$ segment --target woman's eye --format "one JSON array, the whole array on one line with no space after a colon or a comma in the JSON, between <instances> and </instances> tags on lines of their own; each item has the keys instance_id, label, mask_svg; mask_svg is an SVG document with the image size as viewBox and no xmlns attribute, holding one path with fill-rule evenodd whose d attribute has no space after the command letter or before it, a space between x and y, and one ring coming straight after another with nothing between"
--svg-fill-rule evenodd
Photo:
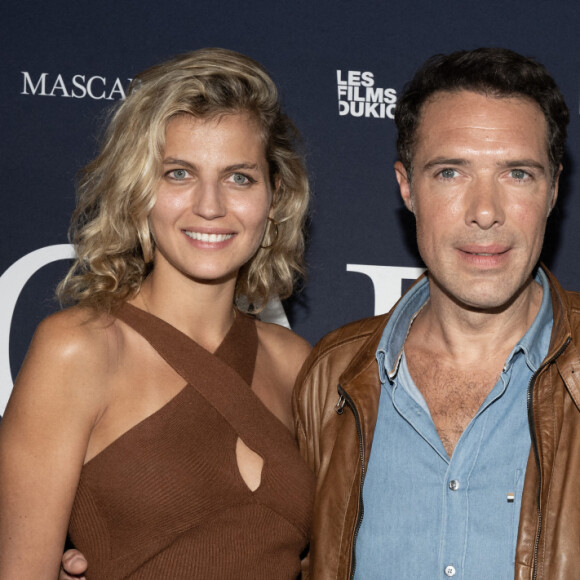
<instances>
[{"instance_id":1,"label":"woman's eye","mask_svg":"<svg viewBox=\"0 0 580 580\"><path fill-rule=\"evenodd\" d=\"M455 177L456 177L456 170L449 168L445 168L447 169L443 169L440 173L440 176L445 179L451 179Z\"/></svg>"},{"instance_id":2,"label":"woman's eye","mask_svg":"<svg viewBox=\"0 0 580 580\"><path fill-rule=\"evenodd\" d=\"M174 169L169 172L169 176L174 179L180 181L180 180L184 180L188 175L187 171L184 169Z\"/></svg>"}]
</instances>

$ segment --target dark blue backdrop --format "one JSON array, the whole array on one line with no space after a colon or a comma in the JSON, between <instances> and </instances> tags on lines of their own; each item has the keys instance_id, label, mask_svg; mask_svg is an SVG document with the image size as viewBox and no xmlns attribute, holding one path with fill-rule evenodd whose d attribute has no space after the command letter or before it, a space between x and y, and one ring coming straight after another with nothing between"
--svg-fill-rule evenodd
<instances>
[{"instance_id":1,"label":"dark blue backdrop","mask_svg":"<svg viewBox=\"0 0 580 580\"><path fill-rule=\"evenodd\" d=\"M246 53L264 64L279 84L287 110L303 133L314 194L307 290L284 307L293 328L313 343L330 329L386 308L420 264L415 252L413 220L402 208L392 169L395 157L393 121L389 117L393 102L418 65L433 53L480 46L505 46L541 60L555 76L572 111L568 151L558 207L552 216L544 258L567 288L580 290L580 272L576 266L578 256L580 201L572 194L578 187L580 14L579 1L507 0L476 3L422 0L401 3L328 1L292 2L199 0L186 2L117 1L74 2L5 2L1 10L0 115L2 194L0 262L0 415L36 323L57 307L51 295L66 266L67 248L53 248L29 258L37 263L17 262L35 250L66 243L66 232L74 201L73 176L95 153L97 129L106 109L118 99L132 74L175 54L205 46L222 46ZM368 275L355 272L369 266Z\"/></svg>"}]
</instances>

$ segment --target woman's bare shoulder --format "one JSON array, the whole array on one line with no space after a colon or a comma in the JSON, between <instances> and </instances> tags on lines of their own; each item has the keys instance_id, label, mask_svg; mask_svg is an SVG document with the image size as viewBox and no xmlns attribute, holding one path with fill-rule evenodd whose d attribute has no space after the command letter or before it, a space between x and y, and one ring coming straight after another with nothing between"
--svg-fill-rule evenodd
<instances>
[{"instance_id":1,"label":"woman's bare shoulder","mask_svg":"<svg viewBox=\"0 0 580 580\"><path fill-rule=\"evenodd\" d=\"M106 374L111 362L117 359L118 327L114 318L106 314L99 314L86 308L72 307L49 316L40 323L35 332L23 368L24 372L29 367L37 368L44 366L45 371L59 371L75 380L81 375L87 380L92 375L96 381Z\"/></svg>"},{"instance_id":2,"label":"woman's bare shoulder","mask_svg":"<svg viewBox=\"0 0 580 580\"><path fill-rule=\"evenodd\" d=\"M103 328L108 326L116 319L108 314L99 312L87 307L73 306L54 313L50 315L41 322L39 326L44 326L55 330L62 329L71 330L78 329L83 331L87 331L91 329Z\"/></svg>"},{"instance_id":3,"label":"woman's bare shoulder","mask_svg":"<svg viewBox=\"0 0 580 580\"><path fill-rule=\"evenodd\" d=\"M77 457L84 457L91 429L107 407L113 394L110 378L112 374L110 361L115 354L106 346L114 324L107 323L106 317L93 315L89 311L78 308L72 308L49 316L39 324L15 382L2 424L6 421L11 436L27 444L41 448L46 434L62 448L73 449Z\"/></svg>"},{"instance_id":4,"label":"woman's bare shoulder","mask_svg":"<svg viewBox=\"0 0 580 580\"><path fill-rule=\"evenodd\" d=\"M288 372L295 377L303 364L312 347L307 341L289 329L277 324L256 321L259 340L261 345L283 371Z\"/></svg>"},{"instance_id":5,"label":"woman's bare shoulder","mask_svg":"<svg viewBox=\"0 0 580 580\"><path fill-rule=\"evenodd\" d=\"M256 321L259 341L258 359L264 364L257 365L254 377L253 387L271 411L293 432L293 424L291 406L291 397L297 376L311 348L308 342L287 328L274 324ZM261 383L263 388L259 389Z\"/></svg>"}]
</instances>

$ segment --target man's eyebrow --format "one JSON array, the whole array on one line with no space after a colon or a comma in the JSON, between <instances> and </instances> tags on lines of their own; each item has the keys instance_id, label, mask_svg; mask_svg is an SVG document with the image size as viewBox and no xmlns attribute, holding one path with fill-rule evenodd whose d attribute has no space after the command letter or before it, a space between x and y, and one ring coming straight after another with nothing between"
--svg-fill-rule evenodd
<instances>
[{"instance_id":1,"label":"man's eyebrow","mask_svg":"<svg viewBox=\"0 0 580 580\"><path fill-rule=\"evenodd\" d=\"M511 168L525 167L538 169L545 172L545 166L536 160L530 158L528 159L520 159L501 161L496 164L500 167Z\"/></svg>"},{"instance_id":2,"label":"man's eyebrow","mask_svg":"<svg viewBox=\"0 0 580 580\"><path fill-rule=\"evenodd\" d=\"M522 167L535 168L545 172L545 166L533 158L527 158L523 159L518 159L501 161L497 162L496 166L503 168L515 168ZM427 162L423 167L425 171L437 167L446 165L453 166L468 166L471 164L468 160L461 158L437 157Z\"/></svg>"},{"instance_id":3,"label":"man's eyebrow","mask_svg":"<svg viewBox=\"0 0 580 580\"><path fill-rule=\"evenodd\" d=\"M443 165L462 166L469 166L470 162L463 158L436 157L426 163L423 167L424 170L428 170L434 167L438 167Z\"/></svg>"}]
</instances>

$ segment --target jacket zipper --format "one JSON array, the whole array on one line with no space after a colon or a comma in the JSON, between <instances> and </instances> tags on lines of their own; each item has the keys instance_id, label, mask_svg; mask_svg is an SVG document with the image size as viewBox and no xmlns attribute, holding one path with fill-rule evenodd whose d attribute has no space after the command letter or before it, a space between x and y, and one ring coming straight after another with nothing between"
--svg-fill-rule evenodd
<instances>
[{"instance_id":1,"label":"jacket zipper","mask_svg":"<svg viewBox=\"0 0 580 580\"><path fill-rule=\"evenodd\" d=\"M532 580L537 580L538 554L539 544L542 526L541 495L542 479L538 446L534 422L533 403L532 405L533 389L537 376L541 370L554 361L564 352L571 340L569 336L566 341L557 352L538 369L532 376L528 385L527 400L528 419L531 441L538 473L537 505L538 525L534 546Z\"/></svg>"},{"instance_id":2,"label":"jacket zipper","mask_svg":"<svg viewBox=\"0 0 580 580\"><path fill-rule=\"evenodd\" d=\"M359 509L353 537L352 554L352 562L350 574L350 579L353 580L356 568L356 559L355 550L357 537L364 515L363 492L363 486L366 473L365 472L364 449L360 416L352 399L339 383L338 388L339 399L336 405L336 411L340 416L343 412L345 403L349 406L354 416L360 447L359 452L361 467L360 489L359 496Z\"/></svg>"}]
</instances>

